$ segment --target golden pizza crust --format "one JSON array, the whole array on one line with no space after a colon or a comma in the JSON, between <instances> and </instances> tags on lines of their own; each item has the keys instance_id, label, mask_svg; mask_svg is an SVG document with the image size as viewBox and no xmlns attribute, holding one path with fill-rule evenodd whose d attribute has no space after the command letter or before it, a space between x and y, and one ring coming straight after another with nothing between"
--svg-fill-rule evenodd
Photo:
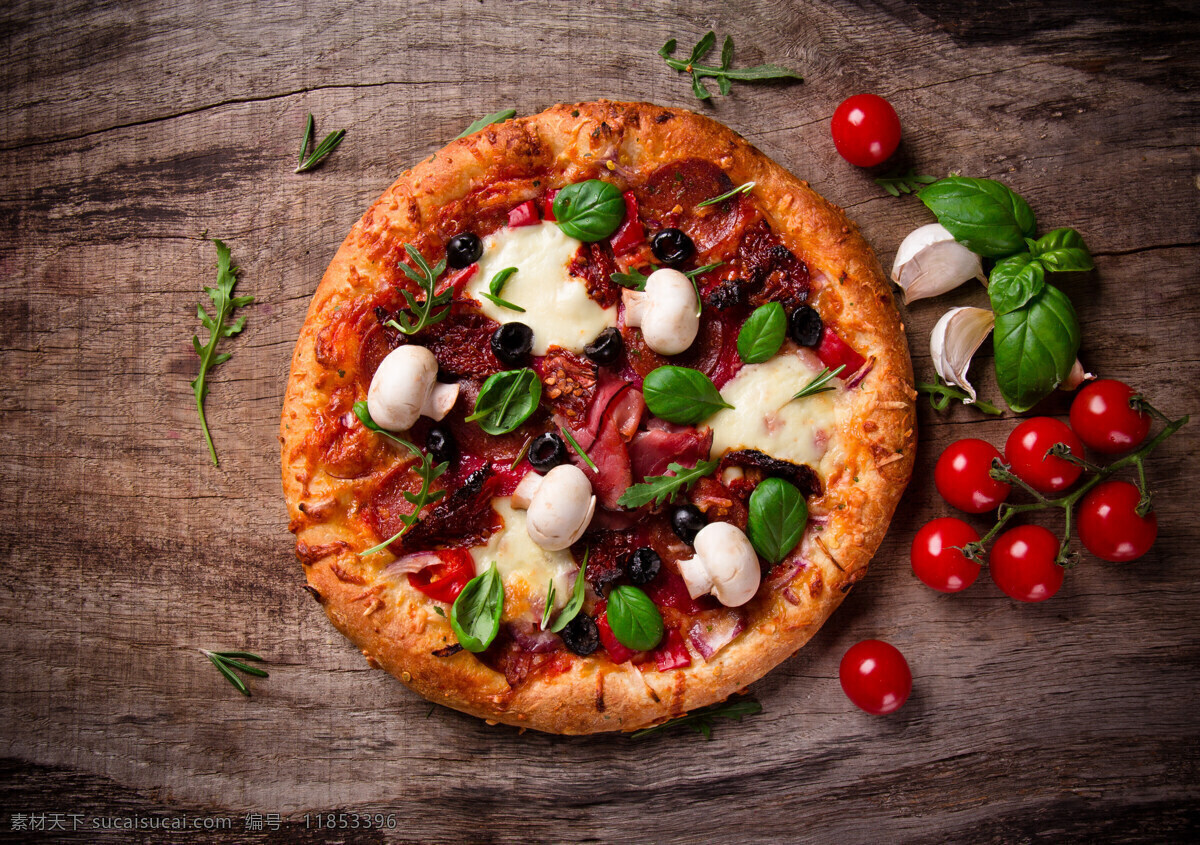
<instances>
[{"instance_id":1,"label":"golden pizza crust","mask_svg":"<svg viewBox=\"0 0 1200 845\"><path fill-rule=\"evenodd\" d=\"M723 699L756 680L806 643L862 575L880 542L911 473L916 440L911 365L899 316L876 257L845 214L726 127L691 112L641 103L599 102L557 106L540 114L495 125L451 144L400 177L364 215L336 254L314 296L296 348L281 423L283 486L309 585L336 626L380 666L429 699L488 720L557 733L639 729ZM535 676L513 689L503 677L465 651L441 658L432 653L456 643L447 621L433 611L434 604L399 577L382 574L389 553L362 560L355 555L378 540L346 513L353 483L329 476L306 445L316 415L340 384L314 357L316 335L341 307L386 283L388 258L402 242L421 243L442 205L497 181L517 186L502 197L507 208L544 190L595 176L598 162L612 161L621 172L642 175L683 156L712 160L737 184L754 181L754 196L777 237L811 268L813 302L842 337L875 365L855 389L843 391L837 401L837 431L819 468L827 491L809 504L814 517L798 551L771 571L749 609L749 628L709 660L665 672L593 658L575 658L568 672ZM523 174L543 174L541 188L529 188ZM795 558L807 563L796 572Z\"/></svg>"}]
</instances>

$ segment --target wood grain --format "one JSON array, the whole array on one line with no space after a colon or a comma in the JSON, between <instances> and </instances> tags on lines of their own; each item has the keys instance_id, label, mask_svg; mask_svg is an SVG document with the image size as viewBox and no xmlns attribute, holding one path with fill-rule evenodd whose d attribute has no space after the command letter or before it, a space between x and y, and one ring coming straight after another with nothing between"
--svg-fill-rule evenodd
<instances>
[{"instance_id":1,"label":"wood grain","mask_svg":"<svg viewBox=\"0 0 1200 845\"><path fill-rule=\"evenodd\" d=\"M1029 199L1044 229L1075 225L1096 254L1096 271L1060 279L1080 311L1088 369L1131 382L1172 415L1199 411L1197 306L1200 36L1195 9L1184 4L897 0L868 5L750 0L728 8L682 0L657 8L597 0L569 5L500 2L134 3L9 3L0 13L5 65L0 104L0 557L2 836L29 841L11 828L13 813L232 816L238 841L324 841L327 832L304 827L303 815L336 808L398 814L399 826L354 841L1033 841L1184 841L1200 832L1198 561L1194 502L1200 427L1188 426L1148 462L1161 524L1156 549L1128 567L1085 560L1051 603L1017 607L985 579L961 596L934 595L909 574L906 551L917 526L943 512L932 486L932 464L944 445L969 433L1001 444L1013 421L921 408L921 455L912 485L869 577L807 648L753 688L766 712L739 725L720 724L711 743L681 733L644 740L522 735L431 706L364 662L302 590L279 487L276 427L291 350L313 288L348 228L398 173L485 113L510 106L525 114L566 99L641 99L709 111L852 213L887 265L901 237L929 218L915 198L893 199L832 151L827 120L842 97L869 89L890 98L905 123L903 158L923 172L999 177ZM225 239L243 270L239 291L258 297L231 361L216 372L207 408L221 467L208 465L191 394L195 302L214 276L215 251L204 235ZM705 108L654 53L669 36L688 46L709 27L735 36L738 64L772 61L802 70L804 84L743 86ZM851 709L835 680L839 656L865 637L887 638L908 656L917 679L913 699L894 718L872 718ZM260 651L272 664L249 700L236 694L195 649L220 646ZM981 291L966 288L906 313L917 374L932 375L925 338L945 306L981 302ZM347 127L346 142L317 172L291 173L306 113L315 113L318 133ZM289 819L280 832L243 830L246 812L278 813ZM1063 415L1070 398L1058 395L1038 410ZM127 841L127 834L99 831L89 841ZM982 394L999 395L981 361ZM225 841L226 834L197 832L188 841Z\"/></svg>"}]
</instances>

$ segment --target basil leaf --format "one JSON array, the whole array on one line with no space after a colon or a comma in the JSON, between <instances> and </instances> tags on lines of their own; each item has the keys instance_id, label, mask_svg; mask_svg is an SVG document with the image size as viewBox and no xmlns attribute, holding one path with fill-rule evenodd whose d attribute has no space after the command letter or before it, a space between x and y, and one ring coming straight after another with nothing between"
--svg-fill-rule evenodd
<instances>
[{"instance_id":1,"label":"basil leaf","mask_svg":"<svg viewBox=\"0 0 1200 845\"><path fill-rule=\"evenodd\" d=\"M737 339L737 347L739 355L745 363L752 364L765 362L774 356L781 346L786 334L787 318L782 305L778 302L769 302L755 310L742 326Z\"/></svg>"},{"instance_id":2,"label":"basil leaf","mask_svg":"<svg viewBox=\"0 0 1200 845\"><path fill-rule=\"evenodd\" d=\"M1039 260L1027 253L1023 253L1003 260L994 266L989 277L988 292L992 308L997 316L1013 311L1025 305L1028 301L1041 292L1045 285L1045 271Z\"/></svg>"},{"instance_id":3,"label":"basil leaf","mask_svg":"<svg viewBox=\"0 0 1200 845\"><path fill-rule=\"evenodd\" d=\"M664 631L661 614L651 599L641 590L634 586L622 585L613 589L608 596L607 619L614 635L621 644L636 651L645 651L656 647L662 639Z\"/></svg>"},{"instance_id":4,"label":"basil leaf","mask_svg":"<svg viewBox=\"0 0 1200 845\"><path fill-rule=\"evenodd\" d=\"M465 131L455 138L455 140L463 138L480 130L490 125L503 122L514 117L517 112L513 109L506 109L488 115L475 121L468 126Z\"/></svg>"},{"instance_id":5,"label":"basil leaf","mask_svg":"<svg viewBox=\"0 0 1200 845\"><path fill-rule=\"evenodd\" d=\"M558 225L565 234L585 242L595 242L607 238L619 228L625 216L625 207L623 195L614 185L596 179L569 185L560 190L553 201L553 211Z\"/></svg>"},{"instance_id":6,"label":"basil leaf","mask_svg":"<svg viewBox=\"0 0 1200 845\"><path fill-rule=\"evenodd\" d=\"M578 614L582 608L585 596L585 588L586 584L585 573L587 565L587 552L585 556L583 564L578 571L571 595L567 603L552 624L547 630L556 633L562 631Z\"/></svg>"},{"instance_id":7,"label":"basil leaf","mask_svg":"<svg viewBox=\"0 0 1200 845\"><path fill-rule=\"evenodd\" d=\"M1093 269L1094 265L1091 255L1079 233L1072 228L1061 228L1049 232L1030 245L1031 253L1050 271L1085 271Z\"/></svg>"},{"instance_id":8,"label":"basil leaf","mask_svg":"<svg viewBox=\"0 0 1200 845\"><path fill-rule=\"evenodd\" d=\"M541 397L542 385L537 375L531 368L495 373L487 379L478 395L473 413L465 421L479 421L480 428L488 434L497 435L513 431L537 409Z\"/></svg>"},{"instance_id":9,"label":"basil leaf","mask_svg":"<svg viewBox=\"0 0 1200 845\"><path fill-rule=\"evenodd\" d=\"M660 367L650 372L644 380L643 390L646 406L657 416L670 422L685 424L696 424L722 408L733 408L721 396L711 381L705 374L690 368L669 365Z\"/></svg>"},{"instance_id":10,"label":"basil leaf","mask_svg":"<svg viewBox=\"0 0 1200 845\"><path fill-rule=\"evenodd\" d=\"M1022 251L1025 246L1024 238L1033 236L1036 225L1034 214L1024 199L1002 184L993 180L964 177L950 177L938 181L918 192L918 196L956 240L982 256L1001 257Z\"/></svg>"},{"instance_id":11,"label":"basil leaf","mask_svg":"<svg viewBox=\"0 0 1200 845\"><path fill-rule=\"evenodd\" d=\"M782 561L801 539L808 519L808 509L804 497L797 487L779 478L768 478L758 485L750 497L747 535L758 554L774 565Z\"/></svg>"},{"instance_id":12,"label":"basil leaf","mask_svg":"<svg viewBox=\"0 0 1200 845\"><path fill-rule=\"evenodd\" d=\"M993 342L996 377L1003 396L1011 409L1019 413L1028 410L1065 380L1075 362L1080 343L1080 329L1075 311L1069 299L1056 287L1046 284L1041 292L1019 309L996 316Z\"/></svg>"},{"instance_id":13,"label":"basil leaf","mask_svg":"<svg viewBox=\"0 0 1200 845\"><path fill-rule=\"evenodd\" d=\"M494 561L487 570L469 581L452 605L449 621L460 644L469 651L476 653L484 651L492 642L497 634L503 609L504 593L502 581Z\"/></svg>"}]
</instances>

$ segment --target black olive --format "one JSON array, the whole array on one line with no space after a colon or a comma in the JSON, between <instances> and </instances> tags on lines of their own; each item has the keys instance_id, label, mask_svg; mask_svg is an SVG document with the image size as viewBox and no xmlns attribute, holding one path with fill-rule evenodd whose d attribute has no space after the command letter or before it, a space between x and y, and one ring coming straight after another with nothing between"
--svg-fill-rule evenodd
<instances>
[{"instance_id":1,"label":"black olive","mask_svg":"<svg viewBox=\"0 0 1200 845\"><path fill-rule=\"evenodd\" d=\"M446 258L448 266L452 268L464 268L479 260L482 254L482 243L478 236L470 232L464 232L452 238L447 245Z\"/></svg>"},{"instance_id":2,"label":"black olive","mask_svg":"<svg viewBox=\"0 0 1200 845\"><path fill-rule=\"evenodd\" d=\"M491 348L497 359L506 366L516 366L524 362L532 348L533 332L529 326L520 322L510 322L504 324L492 334L490 342Z\"/></svg>"},{"instance_id":3,"label":"black olive","mask_svg":"<svg viewBox=\"0 0 1200 845\"><path fill-rule=\"evenodd\" d=\"M585 347L585 353L589 359L599 365L610 365L616 362L623 352L623 339L619 330L613 326L602 331L591 344Z\"/></svg>"},{"instance_id":4,"label":"black olive","mask_svg":"<svg viewBox=\"0 0 1200 845\"><path fill-rule=\"evenodd\" d=\"M641 586L650 582L657 576L661 568L661 558L651 547L641 547L632 553L625 562L625 568L628 579L634 585Z\"/></svg>"},{"instance_id":5,"label":"black olive","mask_svg":"<svg viewBox=\"0 0 1200 845\"><path fill-rule=\"evenodd\" d=\"M701 511L693 505L684 505L674 509L671 515L671 525L673 530L679 538L689 545L693 544L697 534L707 523Z\"/></svg>"},{"instance_id":6,"label":"black olive","mask_svg":"<svg viewBox=\"0 0 1200 845\"><path fill-rule=\"evenodd\" d=\"M567 450L564 441L558 434L551 432L546 432L534 438L530 444L528 451L528 457L531 464L534 468L544 473L556 466L567 462L568 458Z\"/></svg>"},{"instance_id":7,"label":"black olive","mask_svg":"<svg viewBox=\"0 0 1200 845\"><path fill-rule=\"evenodd\" d=\"M677 265L683 263L695 253L694 243L688 235L676 228L667 228L654 235L651 245L653 254L661 261L669 265Z\"/></svg>"},{"instance_id":8,"label":"black olive","mask_svg":"<svg viewBox=\"0 0 1200 845\"><path fill-rule=\"evenodd\" d=\"M811 348L819 345L823 334L823 322L818 312L812 306L802 305L792 312L789 319L789 335L798 345Z\"/></svg>"},{"instance_id":9,"label":"black olive","mask_svg":"<svg viewBox=\"0 0 1200 845\"><path fill-rule=\"evenodd\" d=\"M588 656L595 652L600 646L599 632L595 620L583 613L579 613L561 630L560 635L567 648L574 653L581 656Z\"/></svg>"},{"instance_id":10,"label":"black olive","mask_svg":"<svg viewBox=\"0 0 1200 845\"><path fill-rule=\"evenodd\" d=\"M448 427L436 425L429 429L425 442L426 450L433 459L435 463L452 462L458 458L459 452L454 435Z\"/></svg>"}]
</instances>

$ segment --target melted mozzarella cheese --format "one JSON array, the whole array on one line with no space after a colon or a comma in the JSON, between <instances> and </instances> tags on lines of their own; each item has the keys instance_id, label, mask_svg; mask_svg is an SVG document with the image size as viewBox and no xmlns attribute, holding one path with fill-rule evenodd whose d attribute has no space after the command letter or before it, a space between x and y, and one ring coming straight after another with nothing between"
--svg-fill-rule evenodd
<instances>
[{"instance_id":1,"label":"melted mozzarella cheese","mask_svg":"<svg viewBox=\"0 0 1200 845\"><path fill-rule=\"evenodd\" d=\"M544 355L552 344L579 354L605 328L616 325L617 307L603 308L588 296L585 281L569 274L569 267L581 245L580 241L565 235L556 223L544 221L536 225L501 229L485 238L478 270L466 286L466 292L480 302L481 312L501 324L517 321L527 324L533 331L533 355ZM522 313L498 306L480 294L489 292L490 281L496 273L511 266L518 269L504 284L500 297L527 310Z\"/></svg>"},{"instance_id":2,"label":"melted mozzarella cheese","mask_svg":"<svg viewBox=\"0 0 1200 845\"><path fill-rule=\"evenodd\" d=\"M555 609L561 609L569 599L578 567L569 551L546 551L533 542L526 528L525 511L512 508L509 497L492 499L492 507L504 522L504 528L492 535L487 545L474 547L470 551L475 563L476 574L483 573L494 560L505 587L506 603L503 617L508 620L523 616L534 616L534 604L542 606L551 580L555 583Z\"/></svg>"},{"instance_id":3,"label":"melted mozzarella cheese","mask_svg":"<svg viewBox=\"0 0 1200 845\"><path fill-rule=\"evenodd\" d=\"M778 355L764 363L745 366L719 393L734 409L722 409L705 422L713 429L712 457L717 458L729 450L756 449L778 459L817 467L825 450L826 437L835 425L834 397L842 391L841 382L835 378L830 384L835 390L795 400L791 397L820 373L821 367L811 352L796 349L789 344Z\"/></svg>"}]
</instances>

